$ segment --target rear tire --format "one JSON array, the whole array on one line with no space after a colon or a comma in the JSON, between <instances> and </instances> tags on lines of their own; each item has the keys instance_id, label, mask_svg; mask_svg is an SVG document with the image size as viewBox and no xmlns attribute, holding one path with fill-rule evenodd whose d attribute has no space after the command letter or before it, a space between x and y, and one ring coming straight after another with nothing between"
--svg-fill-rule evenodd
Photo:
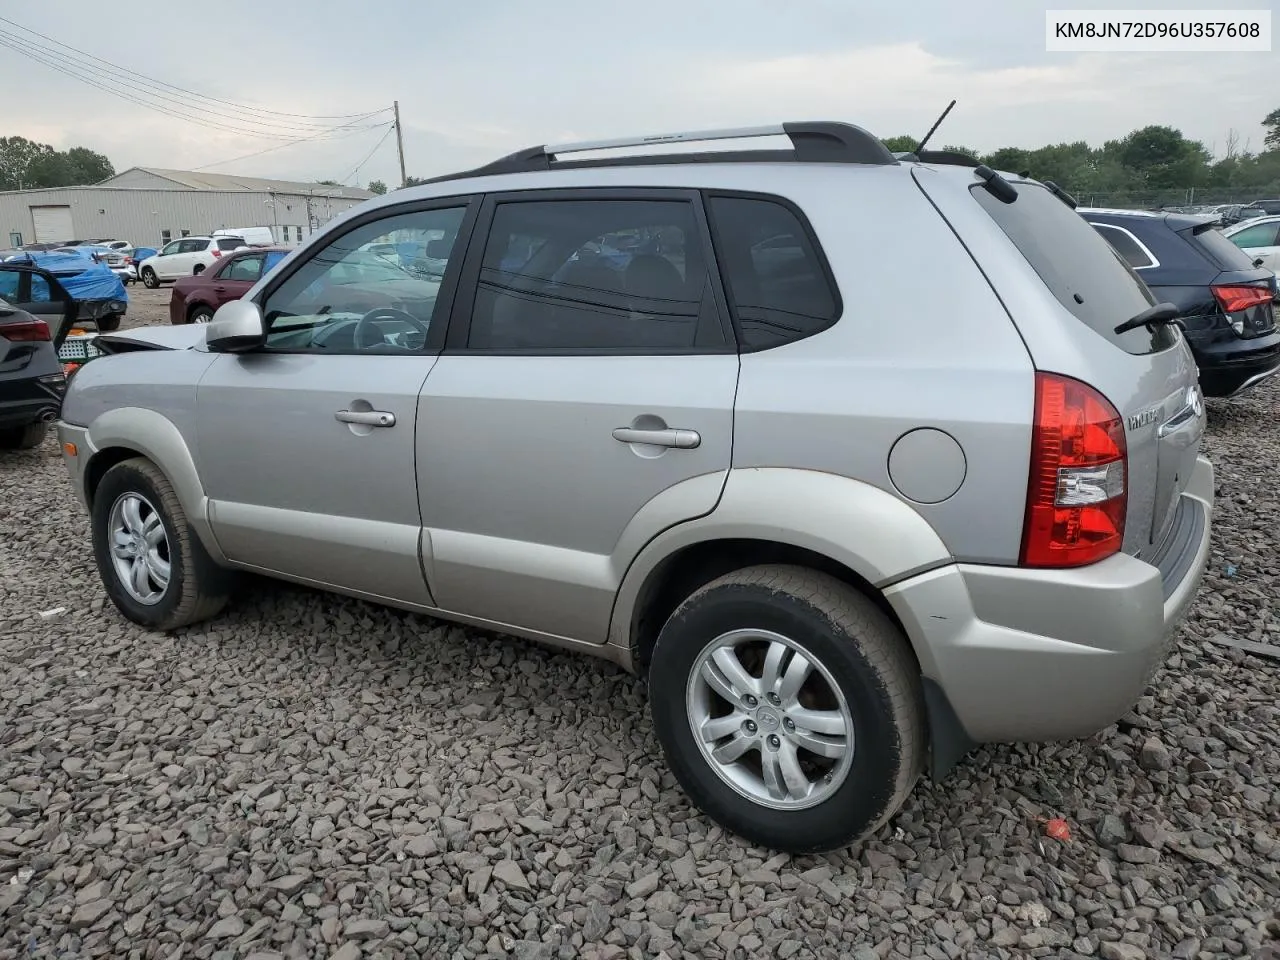
<instances>
[{"instance_id":1,"label":"rear tire","mask_svg":"<svg viewBox=\"0 0 1280 960\"><path fill-rule=\"evenodd\" d=\"M145 287L149 289L157 289L160 285L160 281L153 268L147 267L142 270L140 276Z\"/></svg>"},{"instance_id":2,"label":"rear tire","mask_svg":"<svg viewBox=\"0 0 1280 960\"><path fill-rule=\"evenodd\" d=\"M204 265L200 264L196 264L193 268L192 273L193 276L197 276L201 274L205 269Z\"/></svg>"},{"instance_id":3,"label":"rear tire","mask_svg":"<svg viewBox=\"0 0 1280 960\"><path fill-rule=\"evenodd\" d=\"M121 314L111 314L99 318L97 322L97 328L99 332L111 332L117 330L120 326L122 319Z\"/></svg>"},{"instance_id":4,"label":"rear tire","mask_svg":"<svg viewBox=\"0 0 1280 960\"><path fill-rule=\"evenodd\" d=\"M17 449L21 450L32 449L40 445L46 437L48 432L48 424L43 421L37 421L22 427L16 427L0 430L0 449Z\"/></svg>"},{"instance_id":5,"label":"rear tire","mask_svg":"<svg viewBox=\"0 0 1280 960\"><path fill-rule=\"evenodd\" d=\"M771 565L740 569L703 586L679 606L660 632L648 674L654 727L674 775L699 809L728 829L760 845L797 855L843 848L875 831L897 812L921 774L927 748L925 714L918 667L902 632L865 596L832 576L796 566Z\"/></svg>"},{"instance_id":6,"label":"rear tire","mask_svg":"<svg viewBox=\"0 0 1280 960\"><path fill-rule=\"evenodd\" d=\"M227 603L233 575L215 564L190 526L170 482L154 463L142 457L121 462L106 472L94 494L91 516L93 548L99 572L109 598L125 618L151 629L169 631L216 616Z\"/></svg>"},{"instance_id":7,"label":"rear tire","mask_svg":"<svg viewBox=\"0 0 1280 960\"><path fill-rule=\"evenodd\" d=\"M192 310L188 318L188 323L199 324L206 324L213 318L213 311L206 306L201 306Z\"/></svg>"}]
</instances>

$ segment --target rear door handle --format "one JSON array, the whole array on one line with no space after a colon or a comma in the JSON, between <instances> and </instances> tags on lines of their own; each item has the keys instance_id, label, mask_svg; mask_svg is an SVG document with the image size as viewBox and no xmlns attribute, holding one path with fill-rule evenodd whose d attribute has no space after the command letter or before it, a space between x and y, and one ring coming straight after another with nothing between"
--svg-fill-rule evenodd
<instances>
[{"instance_id":1,"label":"rear door handle","mask_svg":"<svg viewBox=\"0 0 1280 960\"><path fill-rule=\"evenodd\" d=\"M682 449L690 449L697 448L701 441L700 434L696 431L688 429L640 429L629 427L618 427L611 432L614 439L627 444L645 444Z\"/></svg>"},{"instance_id":2,"label":"rear door handle","mask_svg":"<svg viewBox=\"0 0 1280 960\"><path fill-rule=\"evenodd\" d=\"M393 427L397 420L393 413L386 411L356 411L345 409L335 412L335 419L344 423L365 425L373 427Z\"/></svg>"}]
</instances>

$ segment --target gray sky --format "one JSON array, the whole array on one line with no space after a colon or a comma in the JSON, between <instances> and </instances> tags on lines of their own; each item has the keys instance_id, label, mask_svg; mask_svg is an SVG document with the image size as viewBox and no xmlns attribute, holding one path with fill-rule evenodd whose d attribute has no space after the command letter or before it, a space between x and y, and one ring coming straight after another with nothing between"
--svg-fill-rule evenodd
<instances>
[{"instance_id":1,"label":"gray sky","mask_svg":"<svg viewBox=\"0 0 1280 960\"><path fill-rule=\"evenodd\" d=\"M1280 53L1049 54L1044 51L1044 6L1027 0L867 0L654 0L624 5L572 0L535 3L497 0L471 4L385 0L365 7L315 0L305 4L172 5L169 25L161 7L145 5L124 18L117 4L6 5L0 16L133 71L222 101L311 116L363 113L401 101L408 171L421 177L471 166L524 146L546 142L806 119L855 121L882 136L923 133L952 96L960 101L933 143L962 143L978 149L1086 140L1095 145L1151 123L1172 125L1221 153L1232 128L1256 150L1262 145L1261 118L1280 104ZM20 135L64 148L81 144L106 153L119 171L135 165L190 169L276 146L281 142L203 126L143 109L0 46L0 135ZM208 170L299 179L398 180L393 134L351 178L387 128L288 146ZM231 117L194 114L219 123L301 137L282 126L321 123L248 113L205 100L204 105ZM1082 8L1213 8L1208 2L1095 2ZM1275 6L1246 0L1232 7Z\"/></svg>"}]
</instances>

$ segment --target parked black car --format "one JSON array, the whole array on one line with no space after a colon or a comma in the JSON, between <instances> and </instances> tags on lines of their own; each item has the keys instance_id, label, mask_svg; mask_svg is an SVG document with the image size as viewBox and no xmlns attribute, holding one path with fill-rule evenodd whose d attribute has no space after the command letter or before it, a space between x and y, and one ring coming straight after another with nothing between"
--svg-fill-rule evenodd
<instances>
[{"instance_id":1,"label":"parked black car","mask_svg":"<svg viewBox=\"0 0 1280 960\"><path fill-rule=\"evenodd\" d=\"M1280 199L1264 199L1254 201L1248 206L1262 209L1266 215L1271 215L1280 214Z\"/></svg>"},{"instance_id":2,"label":"parked black car","mask_svg":"<svg viewBox=\"0 0 1280 960\"><path fill-rule=\"evenodd\" d=\"M1280 371L1280 333L1276 326L1277 278L1271 270L1255 267L1248 255L1220 233L1213 217L1168 213L1080 208L1078 212L1103 235L1151 288L1158 301L1169 301L1178 307L1188 342L1199 367L1202 392L1211 397L1233 397Z\"/></svg>"},{"instance_id":3,"label":"parked black car","mask_svg":"<svg viewBox=\"0 0 1280 960\"><path fill-rule=\"evenodd\" d=\"M56 349L68 326L61 315L44 319L19 309L0 299L0 449L29 449L43 441L49 425L58 415L66 385L66 378Z\"/></svg>"}]
</instances>

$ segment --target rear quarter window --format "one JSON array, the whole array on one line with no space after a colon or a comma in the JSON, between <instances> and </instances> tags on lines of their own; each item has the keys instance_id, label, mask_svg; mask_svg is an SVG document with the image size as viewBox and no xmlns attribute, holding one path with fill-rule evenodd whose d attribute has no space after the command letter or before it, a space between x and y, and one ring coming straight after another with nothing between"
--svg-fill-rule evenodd
<instances>
[{"instance_id":1,"label":"rear quarter window","mask_svg":"<svg viewBox=\"0 0 1280 960\"><path fill-rule=\"evenodd\" d=\"M1115 327L1156 303L1151 291L1124 258L1081 216L1039 183L1022 182L1013 184L1018 196L1013 203L1003 203L978 183L971 188L972 195L1011 240L1060 303L1079 320L1119 348L1137 355L1163 350L1178 342L1176 328L1162 324L1151 330L1141 327L1117 335Z\"/></svg>"},{"instance_id":2,"label":"rear quarter window","mask_svg":"<svg viewBox=\"0 0 1280 960\"><path fill-rule=\"evenodd\" d=\"M1100 233L1125 260L1129 265L1135 269L1147 268L1153 266L1155 262L1140 242L1128 231L1122 228L1107 224L1099 223L1092 223L1093 227Z\"/></svg>"},{"instance_id":3,"label":"rear quarter window","mask_svg":"<svg viewBox=\"0 0 1280 960\"><path fill-rule=\"evenodd\" d=\"M805 222L787 205L774 199L715 195L708 198L719 263L733 305L741 346L749 350L770 348L810 336L831 326L840 315L840 300L825 259Z\"/></svg>"},{"instance_id":4,"label":"rear quarter window","mask_svg":"<svg viewBox=\"0 0 1280 960\"><path fill-rule=\"evenodd\" d=\"M217 241L218 248L222 251L232 251L246 244L242 238L219 238Z\"/></svg>"}]
</instances>

